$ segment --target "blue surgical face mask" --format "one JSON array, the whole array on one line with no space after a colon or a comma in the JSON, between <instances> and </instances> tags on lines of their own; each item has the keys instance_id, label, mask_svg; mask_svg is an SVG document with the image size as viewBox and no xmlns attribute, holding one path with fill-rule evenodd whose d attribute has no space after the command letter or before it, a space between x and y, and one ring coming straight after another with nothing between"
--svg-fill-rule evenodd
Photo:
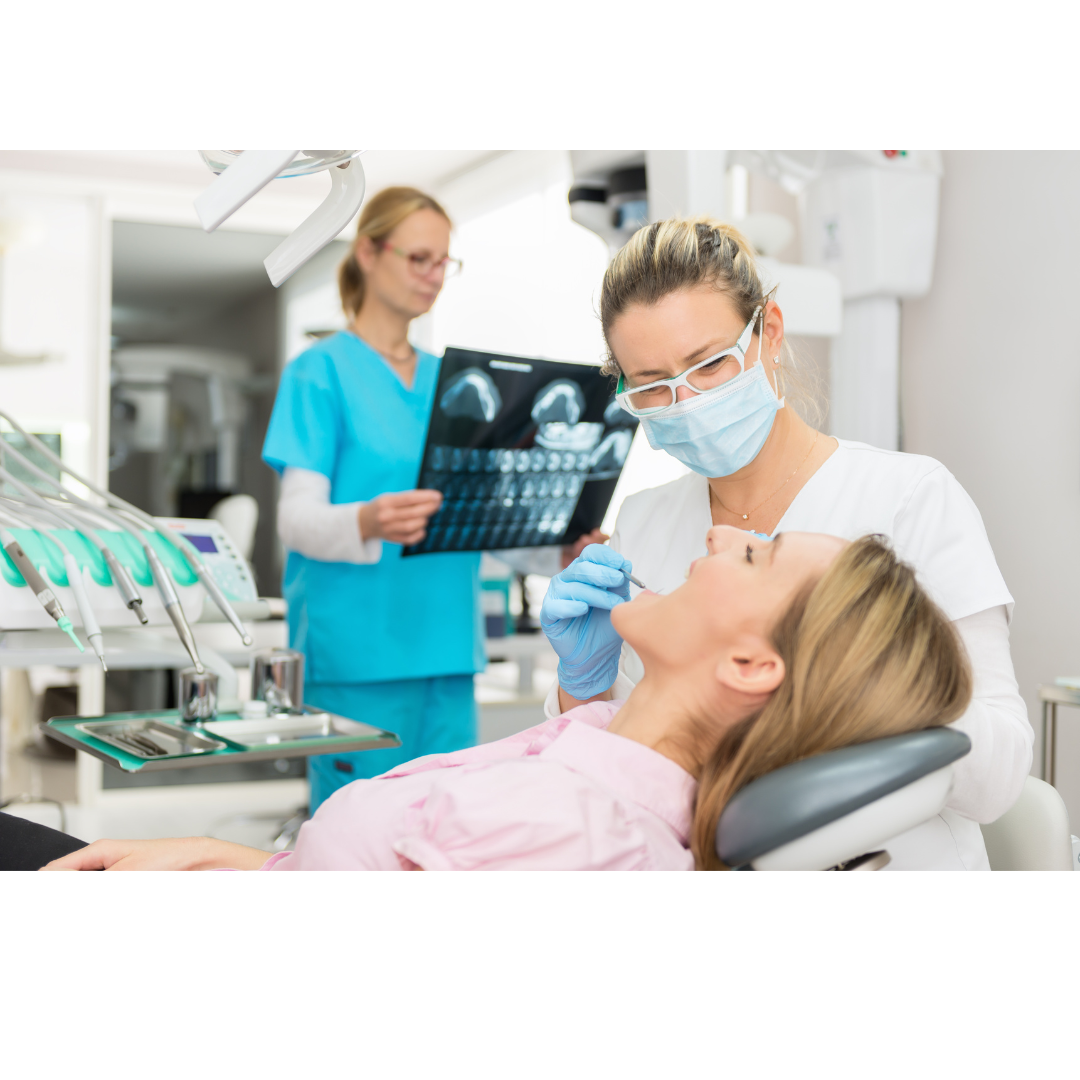
<instances>
[{"instance_id":1,"label":"blue surgical face mask","mask_svg":"<svg viewBox=\"0 0 1080 1080\"><path fill-rule=\"evenodd\" d=\"M777 411L785 405L784 399L778 399L762 365L759 336L759 363L718 387L674 404L654 415L639 417L651 447L664 450L696 472L707 477L721 477L733 474L753 460L761 450L771 430Z\"/></svg>"}]
</instances>

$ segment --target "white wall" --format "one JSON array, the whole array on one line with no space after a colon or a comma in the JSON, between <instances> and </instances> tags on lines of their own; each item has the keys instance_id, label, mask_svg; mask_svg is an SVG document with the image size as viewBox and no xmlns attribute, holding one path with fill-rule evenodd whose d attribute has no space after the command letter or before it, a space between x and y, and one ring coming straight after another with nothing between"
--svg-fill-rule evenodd
<instances>
[{"instance_id":1,"label":"white wall","mask_svg":"<svg viewBox=\"0 0 1080 1080\"><path fill-rule=\"evenodd\" d=\"M1018 680L1039 739L1038 685L1061 675L1080 674L1080 574L1077 570L1080 527L1080 346L1072 323L1080 288L1080 204L1076 192L1080 154L1073 152L954 152L945 154L938 247L932 292L926 299L903 304L901 386L904 450L937 457L955 474L979 506L1002 571L1016 602L1011 644ZM1057 783L1069 805L1074 831L1080 831L1080 710L1062 708Z\"/></svg>"},{"instance_id":2,"label":"white wall","mask_svg":"<svg viewBox=\"0 0 1080 1080\"><path fill-rule=\"evenodd\" d=\"M464 262L464 273L448 281L431 315L431 344L440 354L447 345L599 364L605 355L597 312L600 284L607 261L606 243L571 220L566 195L573 181L567 152L526 152L501 158L466 175L437 193L456 222L451 251Z\"/></svg>"},{"instance_id":3,"label":"white wall","mask_svg":"<svg viewBox=\"0 0 1080 1080\"><path fill-rule=\"evenodd\" d=\"M26 239L7 252L0 264L0 342L8 352L24 355L51 353L56 358L37 364L0 366L0 404L31 430L60 433L63 457L74 467L102 480L105 472L105 443L99 438L109 387L100 377L100 357L107 344L108 280L100 273L108 258L109 244L101 202L95 198L35 193L31 186L0 188L0 218L21 222Z\"/></svg>"}]
</instances>

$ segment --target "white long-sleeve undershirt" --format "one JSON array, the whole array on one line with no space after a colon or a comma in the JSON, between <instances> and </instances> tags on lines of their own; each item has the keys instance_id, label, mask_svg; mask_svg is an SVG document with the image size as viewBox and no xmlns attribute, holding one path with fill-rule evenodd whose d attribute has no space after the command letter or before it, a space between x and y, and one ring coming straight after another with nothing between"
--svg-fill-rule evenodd
<instances>
[{"instance_id":1,"label":"white long-sleeve undershirt","mask_svg":"<svg viewBox=\"0 0 1080 1080\"><path fill-rule=\"evenodd\" d=\"M968 710L951 726L968 734L972 741L972 750L954 766L954 785L947 806L963 816L984 824L994 821L1011 808L1018 798L1031 767L1034 737L1025 702L1020 695L1011 658L1006 608L1002 605L954 621L969 656L973 677L973 695Z\"/></svg>"},{"instance_id":2,"label":"white long-sleeve undershirt","mask_svg":"<svg viewBox=\"0 0 1080 1080\"><path fill-rule=\"evenodd\" d=\"M359 521L359 511L366 504L362 502L335 504L330 502L331 480L317 471L289 467L284 470L277 512L277 529L283 544L288 549L318 561L364 564L377 563L382 556L382 543L380 539L365 540L362 536Z\"/></svg>"},{"instance_id":3,"label":"white long-sleeve undershirt","mask_svg":"<svg viewBox=\"0 0 1080 1080\"><path fill-rule=\"evenodd\" d=\"M969 657L973 676L973 698L965 714L951 726L966 733L972 740L972 750L954 767L954 784L946 807L978 823L992 823L1015 804L1031 767L1034 735L1023 699L1019 692L1010 653L1008 621L1003 604L954 621ZM615 699L626 698L636 683L621 669L611 690ZM559 715L558 684L554 683L545 702L545 711L549 717ZM641 664L634 655L631 666Z\"/></svg>"}]
</instances>

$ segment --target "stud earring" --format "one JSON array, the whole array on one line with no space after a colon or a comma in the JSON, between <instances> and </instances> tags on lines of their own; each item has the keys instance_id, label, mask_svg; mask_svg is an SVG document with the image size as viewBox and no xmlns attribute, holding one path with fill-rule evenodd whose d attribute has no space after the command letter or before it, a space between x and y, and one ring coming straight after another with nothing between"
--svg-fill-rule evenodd
<instances>
[{"instance_id":1,"label":"stud earring","mask_svg":"<svg viewBox=\"0 0 1080 1080\"><path fill-rule=\"evenodd\" d=\"M778 355L773 358L773 362L777 367L780 363L780 356Z\"/></svg>"}]
</instances>

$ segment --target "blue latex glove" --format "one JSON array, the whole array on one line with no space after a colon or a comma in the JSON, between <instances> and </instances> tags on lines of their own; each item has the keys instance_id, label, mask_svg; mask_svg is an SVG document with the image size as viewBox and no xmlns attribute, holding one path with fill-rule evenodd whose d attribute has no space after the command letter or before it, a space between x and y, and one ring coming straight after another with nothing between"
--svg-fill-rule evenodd
<instances>
[{"instance_id":1,"label":"blue latex glove","mask_svg":"<svg viewBox=\"0 0 1080 1080\"><path fill-rule=\"evenodd\" d=\"M610 688L617 676L622 640L611 624L610 610L629 599L629 575L632 569L631 561L605 545L591 544L565 569L551 580L540 614L541 627L560 659L558 670L559 685L570 695L580 700L588 699Z\"/></svg>"}]
</instances>

